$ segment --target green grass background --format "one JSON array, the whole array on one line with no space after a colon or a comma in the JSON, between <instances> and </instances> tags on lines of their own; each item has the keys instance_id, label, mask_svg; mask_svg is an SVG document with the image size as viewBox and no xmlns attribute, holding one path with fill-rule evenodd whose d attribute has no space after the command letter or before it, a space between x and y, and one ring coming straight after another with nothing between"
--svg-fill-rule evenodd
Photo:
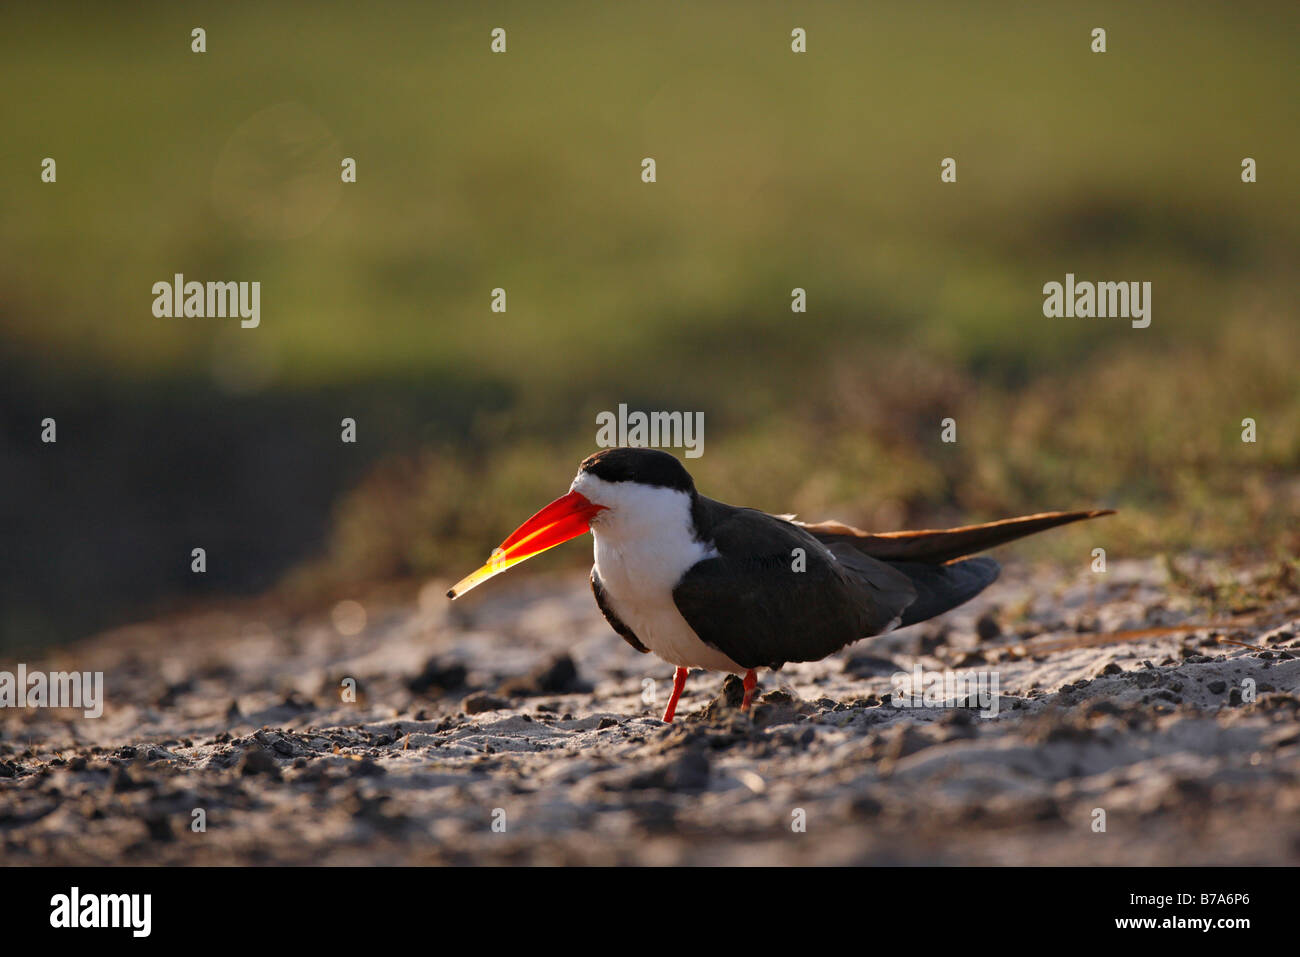
<instances>
[{"instance_id":1,"label":"green grass background","mask_svg":"<svg viewBox=\"0 0 1300 957\"><path fill-rule=\"evenodd\" d=\"M163 443L184 421L153 422L150 410L189 400L239 424L233 435L311 428L274 410L318 407L322 435L358 414L364 447L347 470L318 457L264 496L316 482L327 506L269 578L303 587L466 570L535 507L564 491L576 461L593 448L596 412L617 407L705 410L705 457L690 465L705 493L746 504L885 527L1099 504L1121 507L1121 517L1038 546L1071 557L1099 541L1120 555L1179 549L1296 551L1300 417L1296 265L1300 239L1295 62L1300 6L1185 3L241 4L30 5L8 10L0 48L5 133L0 139L0 332L15 405L36 410L81 389L101 408L133 395L127 420ZM150 286L178 271L190 278L262 281L262 328L246 332L230 321L154 319ZM1153 282L1153 324L1143 331L1119 321L1044 319L1041 286L1065 276ZM56 554L76 531L50 527L44 546ZM958 419L958 444L937 441L942 417ZM358 183L339 183L340 157L357 158ZM508 54L489 53L489 30L508 30ZM1259 183L1240 183L1241 157L1259 161ZM940 184L939 160L957 158L958 183ZM808 314L790 313L790 289L808 289ZM39 182L43 156L58 160L58 185ZM808 30L808 54L790 53L792 27ZM1244 416L1258 420L1258 444L1239 441ZM192 27L206 28L208 53L190 53ZM657 159L658 183L640 182L643 156ZM1108 30L1108 53L1089 52L1095 26ZM489 312L489 292L506 288L508 312Z\"/></svg>"}]
</instances>

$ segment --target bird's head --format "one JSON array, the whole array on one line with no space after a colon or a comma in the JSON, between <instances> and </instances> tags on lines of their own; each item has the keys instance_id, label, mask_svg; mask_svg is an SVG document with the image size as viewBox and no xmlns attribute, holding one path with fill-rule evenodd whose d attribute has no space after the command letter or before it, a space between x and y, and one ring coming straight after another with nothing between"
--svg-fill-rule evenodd
<instances>
[{"instance_id":1,"label":"bird's head","mask_svg":"<svg viewBox=\"0 0 1300 957\"><path fill-rule=\"evenodd\" d=\"M523 561L590 530L594 533L625 534L662 521L669 508L694 495L694 481L678 459L664 451L642 448L614 448L595 453L582 462L568 493L542 508L507 537L484 565L463 579L447 592L453 600L485 581Z\"/></svg>"}]
</instances>

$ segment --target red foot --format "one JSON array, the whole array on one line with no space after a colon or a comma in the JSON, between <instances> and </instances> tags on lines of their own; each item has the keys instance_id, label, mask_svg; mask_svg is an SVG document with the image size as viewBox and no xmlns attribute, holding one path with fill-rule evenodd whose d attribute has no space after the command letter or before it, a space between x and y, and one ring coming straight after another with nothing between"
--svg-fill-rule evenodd
<instances>
[{"instance_id":1,"label":"red foot","mask_svg":"<svg viewBox=\"0 0 1300 957\"><path fill-rule=\"evenodd\" d=\"M747 671L743 681L744 694L741 707L741 711L747 711L750 707L752 696L757 684L756 674L754 668Z\"/></svg>"},{"instance_id":2,"label":"red foot","mask_svg":"<svg viewBox=\"0 0 1300 957\"><path fill-rule=\"evenodd\" d=\"M674 717L677 704L684 687L689 669L679 666L675 671L673 688L671 696L662 719L666 723L671 723Z\"/></svg>"}]
</instances>

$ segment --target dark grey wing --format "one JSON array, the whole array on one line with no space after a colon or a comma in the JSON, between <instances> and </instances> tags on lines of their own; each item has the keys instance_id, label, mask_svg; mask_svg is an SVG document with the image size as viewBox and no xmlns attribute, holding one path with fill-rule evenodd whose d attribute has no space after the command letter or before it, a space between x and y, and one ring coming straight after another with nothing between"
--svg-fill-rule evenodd
<instances>
[{"instance_id":1,"label":"dark grey wing","mask_svg":"<svg viewBox=\"0 0 1300 957\"><path fill-rule=\"evenodd\" d=\"M819 660L853 642L895 626L918 594L907 575L848 546L826 546L807 532L785 520L755 510L734 508L704 499L709 535L719 554L692 567L672 591L678 609L699 638L745 668L779 667L786 662Z\"/></svg>"},{"instance_id":2,"label":"dark grey wing","mask_svg":"<svg viewBox=\"0 0 1300 957\"><path fill-rule=\"evenodd\" d=\"M918 598L905 611L899 627L905 627L939 615L969 600L993 582L999 575L1000 565L991 558L977 557L940 565L911 562L890 562L892 567L908 576L917 591Z\"/></svg>"},{"instance_id":3,"label":"dark grey wing","mask_svg":"<svg viewBox=\"0 0 1300 957\"><path fill-rule=\"evenodd\" d=\"M591 583L596 602L602 614L613 629L617 633L635 649L642 653L648 653L649 649L643 645L629 627L618 618L609 605L602 583L594 565L591 574Z\"/></svg>"}]
</instances>

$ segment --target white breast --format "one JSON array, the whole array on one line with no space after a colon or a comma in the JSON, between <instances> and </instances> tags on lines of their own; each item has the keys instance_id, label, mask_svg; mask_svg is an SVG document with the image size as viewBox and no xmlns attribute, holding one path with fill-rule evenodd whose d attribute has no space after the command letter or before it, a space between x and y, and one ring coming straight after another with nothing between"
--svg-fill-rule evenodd
<instances>
[{"instance_id":1,"label":"white breast","mask_svg":"<svg viewBox=\"0 0 1300 957\"><path fill-rule=\"evenodd\" d=\"M593 501L609 506L592 521L595 565L612 612L631 629L641 643L659 657L673 665L743 674L745 670L724 654L701 641L678 610L672 596L672 589L695 563L718 554L711 545L694 540L688 493L630 483L609 483L585 473L576 480L573 487Z\"/></svg>"}]
</instances>

